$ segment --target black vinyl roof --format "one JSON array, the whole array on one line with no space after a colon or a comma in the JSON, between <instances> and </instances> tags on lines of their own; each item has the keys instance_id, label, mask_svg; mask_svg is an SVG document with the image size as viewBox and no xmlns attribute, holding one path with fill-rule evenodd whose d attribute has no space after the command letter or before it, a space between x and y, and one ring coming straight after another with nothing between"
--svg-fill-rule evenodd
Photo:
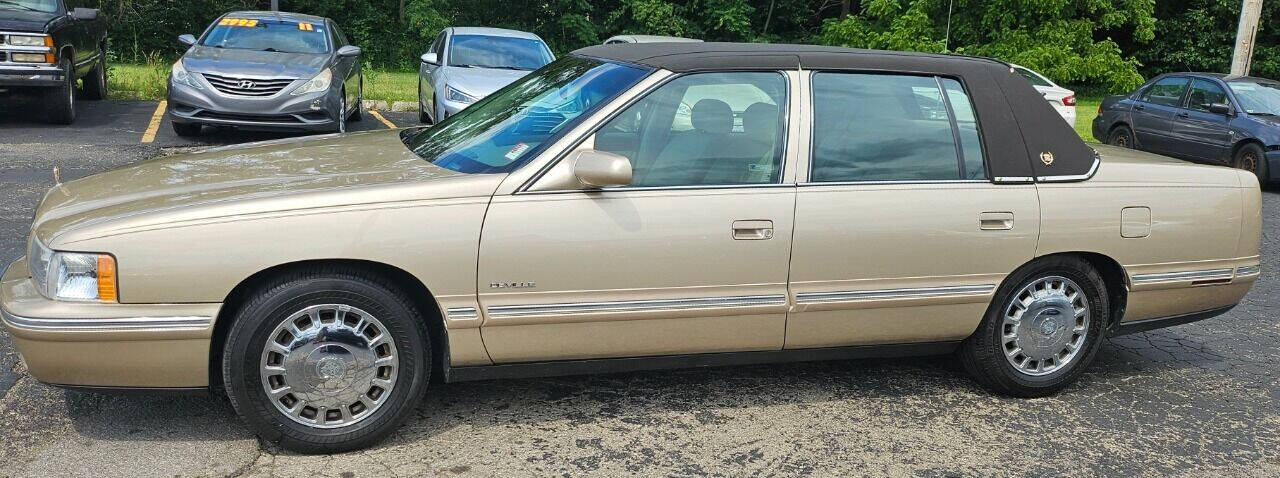
<instances>
[{"instance_id":1,"label":"black vinyl roof","mask_svg":"<svg viewBox=\"0 0 1280 478\"><path fill-rule=\"evenodd\" d=\"M1075 181L1090 178L1097 167L1097 155L1026 80L1012 71L1010 65L992 59L952 55L855 49L809 45L709 43L657 43L601 45L575 50L574 55L640 65L682 73L734 70L806 70L925 75L956 78L964 85L978 117L989 174L998 182Z\"/></svg>"},{"instance_id":2,"label":"black vinyl roof","mask_svg":"<svg viewBox=\"0 0 1280 478\"><path fill-rule=\"evenodd\" d=\"M572 52L578 55L612 60L683 72L711 69L787 69L819 67L828 68L848 67L873 68L884 60L914 60L921 63L976 62L1004 65L992 59L952 55L891 51L852 49L836 47L807 45L731 43L706 42L702 43L650 43L602 45L586 47ZM842 59L848 65L840 65Z\"/></svg>"}]
</instances>

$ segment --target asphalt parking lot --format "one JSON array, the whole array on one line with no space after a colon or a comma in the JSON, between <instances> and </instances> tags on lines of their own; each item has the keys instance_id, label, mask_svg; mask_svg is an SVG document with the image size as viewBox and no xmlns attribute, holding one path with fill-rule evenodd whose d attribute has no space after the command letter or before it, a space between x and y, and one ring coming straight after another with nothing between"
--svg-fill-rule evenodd
<instances>
[{"instance_id":1,"label":"asphalt parking lot","mask_svg":"<svg viewBox=\"0 0 1280 478\"><path fill-rule=\"evenodd\" d=\"M224 399L206 396L116 396L67 391L40 384L27 376L6 334L0 331L0 476L516 476L577 475L1058 476L1280 476L1280 189L1264 191L1263 274L1246 300L1227 315L1197 323L1109 340L1088 373L1064 393L1044 399L1022 400L994 396L978 388L951 357L796 364L453 384L431 390L415 415L393 438L371 450L332 456L301 456L263 445L241 425ZM56 164L66 180L145 159L209 145L268 139L282 135L207 130L196 142L176 137L163 119L152 128L157 104L146 102L81 103L81 118L70 128L24 122L0 113L0 259L21 256L34 206L53 181L51 170ZM416 125L416 113L381 113L387 124L368 114L353 130Z\"/></svg>"}]
</instances>

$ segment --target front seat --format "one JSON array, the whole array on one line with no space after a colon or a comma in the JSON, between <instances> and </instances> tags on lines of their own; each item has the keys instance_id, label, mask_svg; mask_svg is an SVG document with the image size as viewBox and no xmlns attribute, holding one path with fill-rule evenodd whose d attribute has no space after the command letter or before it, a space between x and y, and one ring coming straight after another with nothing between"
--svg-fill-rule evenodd
<instances>
[{"instance_id":1,"label":"front seat","mask_svg":"<svg viewBox=\"0 0 1280 478\"><path fill-rule=\"evenodd\" d=\"M673 186L701 184L709 162L715 157L717 148L723 148L725 140L733 128L733 112L730 106L723 101L714 99L703 99L694 104L689 117L694 130L675 134L645 170L636 172L637 179L631 184L635 186Z\"/></svg>"}]
</instances>

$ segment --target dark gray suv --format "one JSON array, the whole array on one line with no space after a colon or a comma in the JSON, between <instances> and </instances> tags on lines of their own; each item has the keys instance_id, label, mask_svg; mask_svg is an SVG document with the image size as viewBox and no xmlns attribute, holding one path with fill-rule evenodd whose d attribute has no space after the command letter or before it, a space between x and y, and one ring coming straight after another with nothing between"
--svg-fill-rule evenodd
<instances>
[{"instance_id":1,"label":"dark gray suv","mask_svg":"<svg viewBox=\"0 0 1280 478\"><path fill-rule=\"evenodd\" d=\"M326 18L294 13L251 11L228 13L216 20L198 40L192 35L181 35L178 40L191 47L172 67L168 93L169 112L175 132L182 136L197 135L203 125L217 125L256 130L291 130L345 132L347 122L360 120L363 78L359 58L362 49L351 45L336 23Z\"/></svg>"}]
</instances>

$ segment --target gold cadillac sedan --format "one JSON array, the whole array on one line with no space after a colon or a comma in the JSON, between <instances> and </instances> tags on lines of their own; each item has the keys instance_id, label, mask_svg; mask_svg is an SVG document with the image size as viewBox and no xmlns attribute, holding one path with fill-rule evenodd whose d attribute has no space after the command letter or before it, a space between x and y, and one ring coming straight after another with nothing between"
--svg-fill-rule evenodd
<instances>
[{"instance_id":1,"label":"gold cadillac sedan","mask_svg":"<svg viewBox=\"0 0 1280 478\"><path fill-rule=\"evenodd\" d=\"M36 211L27 256L9 265L0 282L1 316L33 377L62 387L224 390L238 412L263 438L303 452L330 452L367 446L388 435L405 419L433 378L451 381L769 362L954 353L979 383L998 393L1027 397L1056 393L1082 375L1105 337L1195 321L1223 313L1239 302L1259 275L1260 191L1254 174L1109 147L1089 148L1009 65L986 59L800 46L690 43L596 46L569 54L433 127L249 144L150 161L52 187Z\"/></svg>"}]
</instances>

